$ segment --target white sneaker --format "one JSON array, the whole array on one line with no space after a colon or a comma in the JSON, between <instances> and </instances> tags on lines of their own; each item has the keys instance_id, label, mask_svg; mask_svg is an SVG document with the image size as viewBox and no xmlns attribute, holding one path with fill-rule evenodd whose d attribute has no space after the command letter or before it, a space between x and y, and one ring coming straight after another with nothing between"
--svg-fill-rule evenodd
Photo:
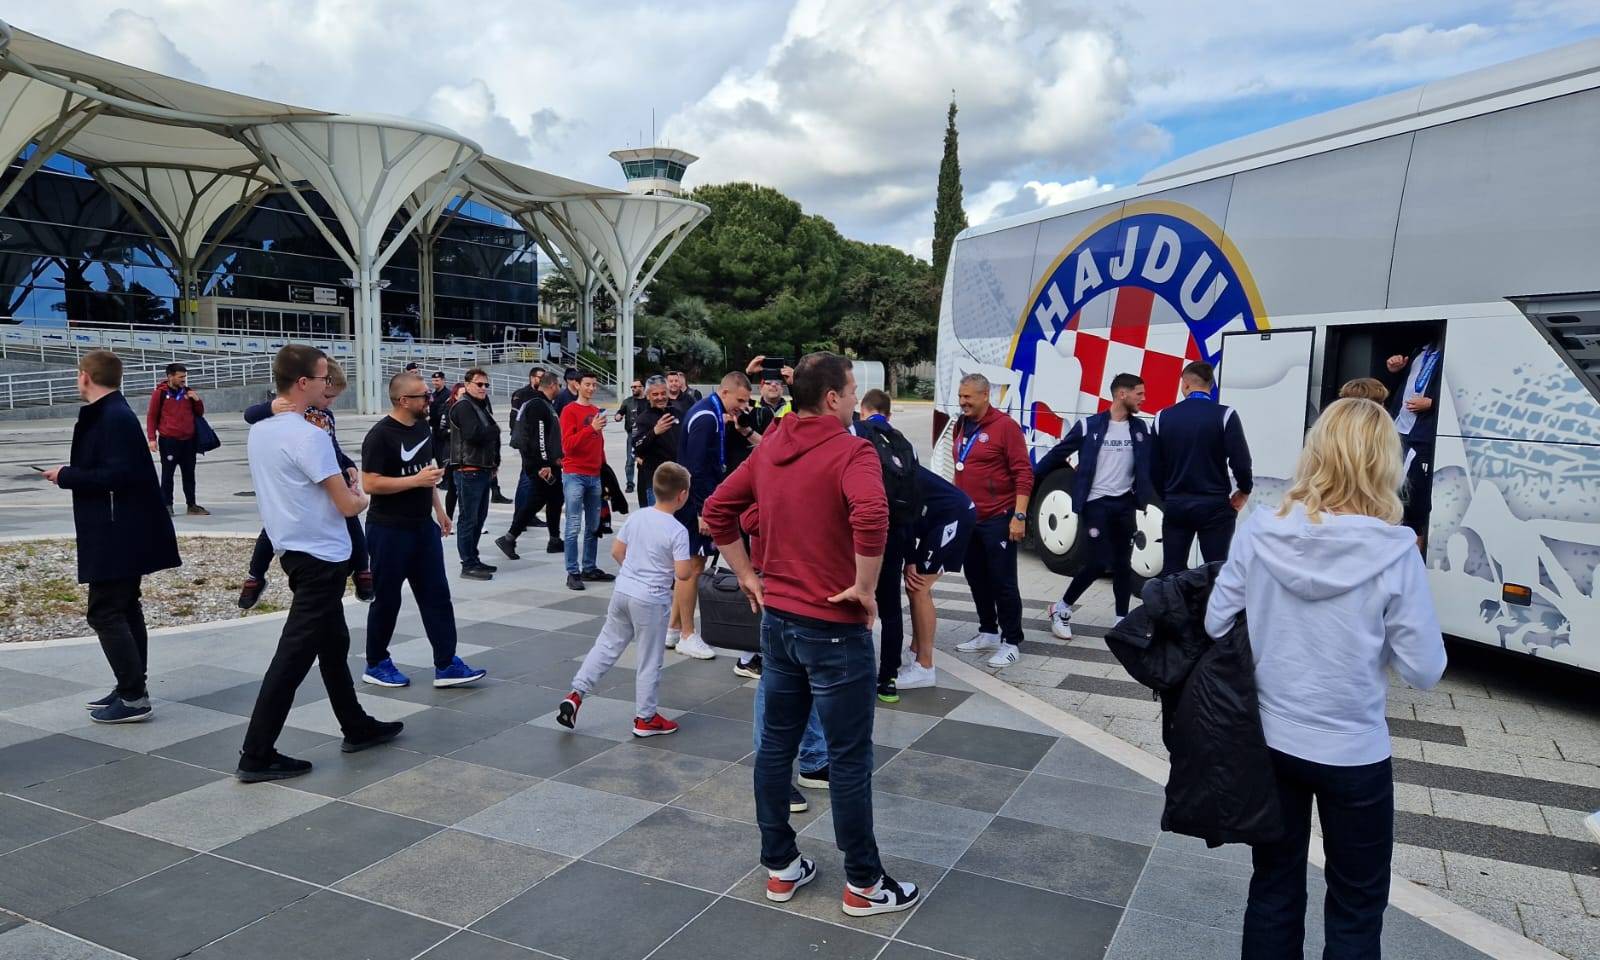
<instances>
[{"instance_id":1,"label":"white sneaker","mask_svg":"<svg viewBox=\"0 0 1600 960\"><path fill-rule=\"evenodd\" d=\"M709 660L714 659L716 655L713 649L696 633L683 638L676 644L675 649L677 653L699 660Z\"/></svg>"},{"instance_id":2,"label":"white sneaker","mask_svg":"<svg viewBox=\"0 0 1600 960\"><path fill-rule=\"evenodd\" d=\"M1600 842L1600 811L1596 811L1588 815L1584 820L1585 826L1590 834L1598 842Z\"/></svg>"},{"instance_id":3,"label":"white sneaker","mask_svg":"<svg viewBox=\"0 0 1600 960\"><path fill-rule=\"evenodd\" d=\"M957 651L965 653L981 652L998 648L1001 644L1001 639L998 634L984 633L980 632L972 639L957 645Z\"/></svg>"},{"instance_id":4,"label":"white sneaker","mask_svg":"<svg viewBox=\"0 0 1600 960\"><path fill-rule=\"evenodd\" d=\"M919 902L920 892L914 883L896 881L886 875L870 889L863 889L847 884L842 901L842 910L846 915L854 917L865 917L911 909Z\"/></svg>"},{"instance_id":5,"label":"white sneaker","mask_svg":"<svg viewBox=\"0 0 1600 960\"><path fill-rule=\"evenodd\" d=\"M1017 663L1020 658L1020 652L1016 644L1002 643L998 650L987 662L988 666L996 668L1005 667Z\"/></svg>"},{"instance_id":6,"label":"white sneaker","mask_svg":"<svg viewBox=\"0 0 1600 960\"><path fill-rule=\"evenodd\" d=\"M681 640L681 629L670 628L667 632L666 641L665 645L667 649L675 649Z\"/></svg>"},{"instance_id":7,"label":"white sneaker","mask_svg":"<svg viewBox=\"0 0 1600 960\"><path fill-rule=\"evenodd\" d=\"M1072 607L1062 602L1058 601L1047 610L1047 615L1050 621L1052 636L1062 640L1071 640L1073 636L1071 628L1071 619Z\"/></svg>"},{"instance_id":8,"label":"white sneaker","mask_svg":"<svg viewBox=\"0 0 1600 960\"><path fill-rule=\"evenodd\" d=\"M903 690L934 687L936 683L936 669L932 667L924 667L917 663L911 662L902 667L896 678L896 685L898 690Z\"/></svg>"}]
</instances>

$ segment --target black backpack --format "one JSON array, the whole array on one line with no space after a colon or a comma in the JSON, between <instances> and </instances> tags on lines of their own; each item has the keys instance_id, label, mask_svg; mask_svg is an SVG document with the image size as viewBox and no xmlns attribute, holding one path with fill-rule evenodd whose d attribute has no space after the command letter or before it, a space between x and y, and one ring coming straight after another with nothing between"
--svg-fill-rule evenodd
<instances>
[{"instance_id":1,"label":"black backpack","mask_svg":"<svg viewBox=\"0 0 1600 960\"><path fill-rule=\"evenodd\" d=\"M870 420L856 422L857 433L872 444L880 460L890 513L891 527L907 527L913 525L921 514L921 498L916 476L918 462L914 447L899 431L889 425Z\"/></svg>"}]
</instances>

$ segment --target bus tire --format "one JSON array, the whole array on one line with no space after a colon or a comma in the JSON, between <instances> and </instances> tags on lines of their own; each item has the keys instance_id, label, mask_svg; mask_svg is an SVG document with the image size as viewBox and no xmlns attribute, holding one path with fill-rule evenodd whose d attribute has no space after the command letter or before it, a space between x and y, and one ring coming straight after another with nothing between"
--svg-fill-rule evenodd
<instances>
[{"instance_id":1,"label":"bus tire","mask_svg":"<svg viewBox=\"0 0 1600 960\"><path fill-rule=\"evenodd\" d=\"M1072 508L1071 499L1074 471L1071 467L1062 467L1046 476L1036 487L1030 505L1030 529L1035 550L1050 571L1058 575L1070 575L1079 568L1084 549L1075 512Z\"/></svg>"}]
</instances>

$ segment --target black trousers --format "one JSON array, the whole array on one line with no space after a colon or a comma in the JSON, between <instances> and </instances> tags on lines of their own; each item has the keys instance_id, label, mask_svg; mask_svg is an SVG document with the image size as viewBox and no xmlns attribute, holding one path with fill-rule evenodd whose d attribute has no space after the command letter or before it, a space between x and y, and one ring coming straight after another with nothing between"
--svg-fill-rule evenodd
<instances>
[{"instance_id":1,"label":"black trousers","mask_svg":"<svg viewBox=\"0 0 1600 960\"><path fill-rule=\"evenodd\" d=\"M977 522L970 539L964 569L980 621L980 632L1000 635L1006 643L1019 644L1023 638L1022 609L1018 579L1017 555L1021 545L1011 541L1009 536L1010 518L1009 513Z\"/></svg>"},{"instance_id":2,"label":"black trousers","mask_svg":"<svg viewBox=\"0 0 1600 960\"><path fill-rule=\"evenodd\" d=\"M1163 575L1187 570L1191 549L1197 537L1204 562L1226 560L1236 524L1238 514L1226 495L1214 497L1167 497L1162 505Z\"/></svg>"},{"instance_id":3,"label":"black trousers","mask_svg":"<svg viewBox=\"0 0 1600 960\"><path fill-rule=\"evenodd\" d=\"M878 679L880 683L896 677L902 664L901 656L904 636L904 621L902 605L903 589L903 572L913 537L911 530L897 529L891 526L883 557L883 562L875 592L881 629Z\"/></svg>"},{"instance_id":4,"label":"black trousers","mask_svg":"<svg viewBox=\"0 0 1600 960\"><path fill-rule=\"evenodd\" d=\"M368 518L368 537L372 550L375 597L368 609L366 644L367 664L373 667L389 658L389 647L402 604L402 586L409 584L433 652L436 670L449 668L456 655L458 642L454 611L446 572L440 528L430 519L411 525L375 522Z\"/></svg>"},{"instance_id":5,"label":"black trousers","mask_svg":"<svg viewBox=\"0 0 1600 960\"><path fill-rule=\"evenodd\" d=\"M196 443L193 437L181 440L165 437L158 437L158 450L161 460L161 484L163 497L169 506L173 504L173 488L174 472L181 470L183 491L187 506L193 506L197 503L195 478L196 458Z\"/></svg>"},{"instance_id":6,"label":"black trousers","mask_svg":"<svg viewBox=\"0 0 1600 960\"><path fill-rule=\"evenodd\" d=\"M299 688L314 662L318 664L332 710L346 735L358 734L375 722L358 703L347 661L350 639L342 604L345 584L350 572L349 562L329 562L296 550L283 553L279 561L286 574L293 597L275 655L265 674L246 734L242 753L249 759L265 761L270 758Z\"/></svg>"},{"instance_id":7,"label":"black trousers","mask_svg":"<svg viewBox=\"0 0 1600 960\"><path fill-rule=\"evenodd\" d=\"M1099 577L1109 574L1112 579L1116 613L1119 617L1127 614L1131 597L1132 576L1131 561L1134 537L1137 531L1136 500L1132 492L1118 496L1089 500L1085 505L1080 522L1089 547L1086 561L1072 579L1063 597L1063 602L1072 606Z\"/></svg>"},{"instance_id":8,"label":"black trousers","mask_svg":"<svg viewBox=\"0 0 1600 960\"><path fill-rule=\"evenodd\" d=\"M1273 750L1271 756L1286 833L1280 842L1252 847L1254 869L1243 926L1243 960L1273 960L1302 956L1305 928L1307 860L1312 800L1316 800L1324 841L1327 890L1324 908L1325 942L1323 960L1366 960L1380 956L1382 923L1389 895L1394 813L1391 759L1368 765L1342 767L1316 763Z\"/></svg>"},{"instance_id":9,"label":"black trousers","mask_svg":"<svg viewBox=\"0 0 1600 960\"><path fill-rule=\"evenodd\" d=\"M1432 494L1432 470L1434 455L1434 445L1432 441L1417 444L1402 436L1403 454L1411 460L1406 473L1406 484L1403 506L1402 524L1410 528L1418 537L1425 538L1428 531Z\"/></svg>"},{"instance_id":10,"label":"black trousers","mask_svg":"<svg viewBox=\"0 0 1600 960\"><path fill-rule=\"evenodd\" d=\"M141 577L133 577L89 583L86 620L98 637L103 651L116 679L116 694L126 702L147 697L146 679L148 660L148 635L141 605Z\"/></svg>"},{"instance_id":11,"label":"black trousers","mask_svg":"<svg viewBox=\"0 0 1600 960\"><path fill-rule=\"evenodd\" d=\"M274 553L274 549L264 528L258 534L248 568L248 576L259 580L266 578ZM369 554L364 530L358 518L347 518L347 531L351 539L352 547L352 566L354 571L361 572L369 570Z\"/></svg>"},{"instance_id":12,"label":"black trousers","mask_svg":"<svg viewBox=\"0 0 1600 960\"><path fill-rule=\"evenodd\" d=\"M524 500L522 508L516 511L507 534L513 541L530 527L540 511L544 511L544 522L547 527L550 541L555 542L564 540L564 532L561 526L561 518L564 501L562 476L559 470L553 470L551 480L547 482L534 474L529 475L530 493Z\"/></svg>"}]
</instances>

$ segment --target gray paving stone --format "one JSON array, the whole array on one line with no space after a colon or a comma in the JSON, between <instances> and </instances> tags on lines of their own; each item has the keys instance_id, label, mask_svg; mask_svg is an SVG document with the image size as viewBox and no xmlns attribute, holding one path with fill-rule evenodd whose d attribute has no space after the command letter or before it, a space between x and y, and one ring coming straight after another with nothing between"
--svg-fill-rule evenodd
<instances>
[{"instance_id":1,"label":"gray paving stone","mask_svg":"<svg viewBox=\"0 0 1600 960\"><path fill-rule=\"evenodd\" d=\"M18 791L18 795L32 801L94 819L104 819L220 779L220 773L199 767L144 755L134 755L108 764L104 764Z\"/></svg>"},{"instance_id":2,"label":"gray paving stone","mask_svg":"<svg viewBox=\"0 0 1600 960\"><path fill-rule=\"evenodd\" d=\"M573 960L617 960L624 957L643 957L672 936L715 898L704 892L595 864L579 861L553 875L473 926L479 932ZM628 908L608 911L606 923L596 923L596 904L626 904Z\"/></svg>"},{"instance_id":3,"label":"gray paving stone","mask_svg":"<svg viewBox=\"0 0 1600 960\"><path fill-rule=\"evenodd\" d=\"M1237 932L1145 913L1131 909L1126 912L1113 941L1105 956L1105 960L1172 960L1179 957L1189 960L1234 960L1240 955L1242 936Z\"/></svg>"},{"instance_id":4,"label":"gray paving stone","mask_svg":"<svg viewBox=\"0 0 1600 960\"><path fill-rule=\"evenodd\" d=\"M0 934L0 957L22 960L121 960L118 954L74 938L52 929L34 924L23 924Z\"/></svg>"},{"instance_id":5,"label":"gray paving stone","mask_svg":"<svg viewBox=\"0 0 1600 960\"><path fill-rule=\"evenodd\" d=\"M452 931L448 927L328 891L319 891L256 923L241 929L193 954L196 960L274 960L291 956L301 960L346 960L355 956L370 960L410 960L421 951L444 940Z\"/></svg>"},{"instance_id":6,"label":"gray paving stone","mask_svg":"<svg viewBox=\"0 0 1600 960\"><path fill-rule=\"evenodd\" d=\"M955 689L947 685L941 673L940 686L902 691L899 702L894 704L877 703L878 711L900 711L938 717L944 717L972 696L972 692Z\"/></svg>"},{"instance_id":7,"label":"gray paving stone","mask_svg":"<svg viewBox=\"0 0 1600 960\"><path fill-rule=\"evenodd\" d=\"M434 658L431 644L425 637L390 644L390 659L402 666L415 685L421 684L431 686L433 676ZM488 652L492 647L469 641L465 635L461 635L458 641L456 655L470 662L478 655Z\"/></svg>"},{"instance_id":8,"label":"gray paving stone","mask_svg":"<svg viewBox=\"0 0 1600 960\"><path fill-rule=\"evenodd\" d=\"M789 912L732 899L722 899L679 932L652 956L661 960L746 960L752 943L761 943L761 956L775 960L806 960L811 957L832 960L874 960L885 945L884 940L858 930L821 922Z\"/></svg>"},{"instance_id":9,"label":"gray paving stone","mask_svg":"<svg viewBox=\"0 0 1600 960\"><path fill-rule=\"evenodd\" d=\"M47 736L14 744L0 750L0 790L13 792L25 787L70 775L97 765L114 762L134 755L129 751L65 735L53 734Z\"/></svg>"},{"instance_id":10,"label":"gray paving stone","mask_svg":"<svg viewBox=\"0 0 1600 960\"><path fill-rule=\"evenodd\" d=\"M872 738L875 745L904 749L922 737L938 723L940 718L932 715L886 709L877 709L874 717Z\"/></svg>"},{"instance_id":11,"label":"gray paving stone","mask_svg":"<svg viewBox=\"0 0 1600 960\"><path fill-rule=\"evenodd\" d=\"M553 713L554 705L559 702L560 694L551 689L530 684L506 681L492 682L487 680L480 683L476 692L451 703L451 708L479 715L517 723L524 723L546 713Z\"/></svg>"},{"instance_id":12,"label":"gray paving stone","mask_svg":"<svg viewBox=\"0 0 1600 960\"><path fill-rule=\"evenodd\" d=\"M187 740L167 745L150 751L154 755L230 774L236 771L247 724L242 722L235 725ZM302 752L336 739L323 734L286 727L279 736L275 747L281 752L291 756L299 756Z\"/></svg>"},{"instance_id":13,"label":"gray paving stone","mask_svg":"<svg viewBox=\"0 0 1600 960\"><path fill-rule=\"evenodd\" d=\"M873 799L874 828L878 845L883 854L943 867L953 866L992 819L989 814L925 800L884 793L875 793ZM804 837L831 843L835 842L831 809L800 833Z\"/></svg>"},{"instance_id":14,"label":"gray paving stone","mask_svg":"<svg viewBox=\"0 0 1600 960\"><path fill-rule=\"evenodd\" d=\"M753 752L754 727L751 721L737 720L688 712L679 715L676 719L680 726L677 734L638 739L638 745L646 748L667 750L730 762L738 761Z\"/></svg>"},{"instance_id":15,"label":"gray paving stone","mask_svg":"<svg viewBox=\"0 0 1600 960\"><path fill-rule=\"evenodd\" d=\"M1031 771L1055 742L1055 738L1032 733L945 719L911 745L916 750L1015 768L1024 771Z\"/></svg>"},{"instance_id":16,"label":"gray paving stone","mask_svg":"<svg viewBox=\"0 0 1600 960\"><path fill-rule=\"evenodd\" d=\"M446 826L452 825L536 783L537 779L477 764L446 758L436 758L357 791L346 798L351 802Z\"/></svg>"},{"instance_id":17,"label":"gray paving stone","mask_svg":"<svg viewBox=\"0 0 1600 960\"><path fill-rule=\"evenodd\" d=\"M711 700L697 706L695 712L704 715L724 717L732 720L753 721L755 686L750 683L745 683Z\"/></svg>"},{"instance_id":18,"label":"gray paving stone","mask_svg":"<svg viewBox=\"0 0 1600 960\"><path fill-rule=\"evenodd\" d=\"M243 718L250 718L259 695L261 676L257 673L253 678L249 678L234 685L182 698L191 705L234 715ZM313 671L296 690L293 703L296 708L326 699L327 694L320 680L320 675Z\"/></svg>"},{"instance_id":19,"label":"gray paving stone","mask_svg":"<svg viewBox=\"0 0 1600 960\"><path fill-rule=\"evenodd\" d=\"M430 756L404 749L403 731L399 739L389 744L354 753L343 753L340 740L332 740L298 753L299 758L312 762L314 766L310 773L293 779L294 789L334 797L341 797L426 762Z\"/></svg>"},{"instance_id":20,"label":"gray paving stone","mask_svg":"<svg viewBox=\"0 0 1600 960\"><path fill-rule=\"evenodd\" d=\"M337 884L337 889L405 911L457 926L470 925L570 862L567 858L514 843L470 833L451 830L440 832L398 852Z\"/></svg>"},{"instance_id":21,"label":"gray paving stone","mask_svg":"<svg viewBox=\"0 0 1600 960\"><path fill-rule=\"evenodd\" d=\"M178 958L311 894L315 889L304 884L210 856L199 856L51 916L51 924L69 933L135 957Z\"/></svg>"},{"instance_id":22,"label":"gray paving stone","mask_svg":"<svg viewBox=\"0 0 1600 960\"><path fill-rule=\"evenodd\" d=\"M0 795L0 855L87 826L91 821L8 796Z\"/></svg>"},{"instance_id":23,"label":"gray paving stone","mask_svg":"<svg viewBox=\"0 0 1600 960\"><path fill-rule=\"evenodd\" d=\"M193 856L193 851L98 824L91 824L0 856L0 908L28 917L42 918Z\"/></svg>"},{"instance_id":24,"label":"gray paving stone","mask_svg":"<svg viewBox=\"0 0 1600 960\"><path fill-rule=\"evenodd\" d=\"M150 695L160 700L171 701L186 701L247 683L259 683L260 676L209 664L197 663L175 670L150 676L146 679Z\"/></svg>"},{"instance_id":25,"label":"gray paving stone","mask_svg":"<svg viewBox=\"0 0 1600 960\"><path fill-rule=\"evenodd\" d=\"M873 774L873 785L876 790L992 813L1002 808L1027 776L1016 769L906 749Z\"/></svg>"},{"instance_id":26,"label":"gray paving stone","mask_svg":"<svg viewBox=\"0 0 1600 960\"><path fill-rule=\"evenodd\" d=\"M1217 871L1214 860L1159 849L1152 853L1149 869L1145 871L1128 905L1129 909L1227 930L1241 930L1248 894L1248 878Z\"/></svg>"},{"instance_id":27,"label":"gray paving stone","mask_svg":"<svg viewBox=\"0 0 1600 960\"><path fill-rule=\"evenodd\" d=\"M759 834L743 823L671 807L659 810L588 854L587 860L717 893L723 892L748 873L753 858L759 858Z\"/></svg>"},{"instance_id":28,"label":"gray paving stone","mask_svg":"<svg viewBox=\"0 0 1600 960\"><path fill-rule=\"evenodd\" d=\"M1156 795L1097 784L1032 774L1000 812L1002 816L1148 845L1156 842L1163 799Z\"/></svg>"},{"instance_id":29,"label":"gray paving stone","mask_svg":"<svg viewBox=\"0 0 1600 960\"><path fill-rule=\"evenodd\" d=\"M1156 843L1156 850L1169 851L1219 862L1208 864L1211 868L1236 876L1249 877L1253 871L1251 847L1241 844L1226 844L1216 847L1208 847L1204 841L1194 837L1162 831Z\"/></svg>"},{"instance_id":30,"label":"gray paving stone","mask_svg":"<svg viewBox=\"0 0 1600 960\"><path fill-rule=\"evenodd\" d=\"M749 766L738 764L728 767L674 800L672 807L696 811L727 819L738 820L754 826L755 820L753 785L753 771ZM791 826L798 831L816 820L828 809L830 802L828 791L802 790L810 805L806 812L789 814Z\"/></svg>"},{"instance_id":31,"label":"gray paving stone","mask_svg":"<svg viewBox=\"0 0 1600 960\"><path fill-rule=\"evenodd\" d=\"M952 870L898 935L897 939L963 956L991 958L995 960L1058 960L1063 957L1099 957L1110 943L1122 911L1116 907Z\"/></svg>"},{"instance_id":32,"label":"gray paving stone","mask_svg":"<svg viewBox=\"0 0 1600 960\"><path fill-rule=\"evenodd\" d=\"M455 752L450 759L486 765L524 775L544 778L553 777L616 746L615 741L560 729L552 730L529 724L517 726Z\"/></svg>"},{"instance_id":33,"label":"gray paving stone","mask_svg":"<svg viewBox=\"0 0 1600 960\"><path fill-rule=\"evenodd\" d=\"M1518 908L1528 937L1551 949L1570 957L1584 957L1593 953L1596 943L1600 941L1600 918L1590 917L1581 911L1573 912L1561 911L1537 905L1525 905ZM1444 954L1433 954L1441 959Z\"/></svg>"},{"instance_id":34,"label":"gray paving stone","mask_svg":"<svg viewBox=\"0 0 1600 960\"><path fill-rule=\"evenodd\" d=\"M951 955L896 941L890 943L886 949L879 955L879 960L946 960Z\"/></svg>"},{"instance_id":35,"label":"gray paving stone","mask_svg":"<svg viewBox=\"0 0 1600 960\"><path fill-rule=\"evenodd\" d=\"M660 808L658 804L555 781L543 781L461 822L459 829L518 843L570 857L580 857L642 820Z\"/></svg>"},{"instance_id":36,"label":"gray paving stone","mask_svg":"<svg viewBox=\"0 0 1600 960\"><path fill-rule=\"evenodd\" d=\"M417 960L542 960L542 956L529 949L470 932L464 931L424 954Z\"/></svg>"},{"instance_id":37,"label":"gray paving stone","mask_svg":"<svg viewBox=\"0 0 1600 960\"><path fill-rule=\"evenodd\" d=\"M1055 738L1061 736L1057 730L1012 707L984 694L975 694L949 713L947 719L1039 734Z\"/></svg>"},{"instance_id":38,"label":"gray paving stone","mask_svg":"<svg viewBox=\"0 0 1600 960\"><path fill-rule=\"evenodd\" d=\"M627 744L600 754L562 773L556 778L564 782L659 803L667 803L726 768L727 762L633 744Z\"/></svg>"},{"instance_id":39,"label":"gray paving stone","mask_svg":"<svg viewBox=\"0 0 1600 960\"><path fill-rule=\"evenodd\" d=\"M444 756L520 724L500 718L488 717L440 707L432 707L405 717L404 748L416 752Z\"/></svg>"},{"instance_id":40,"label":"gray paving stone","mask_svg":"<svg viewBox=\"0 0 1600 960\"><path fill-rule=\"evenodd\" d=\"M1470 947L1420 920L1391 907L1385 914L1383 937L1384 954L1409 960L1488 960L1488 955ZM1585 941L1591 947L1594 942L1592 929Z\"/></svg>"},{"instance_id":41,"label":"gray paving stone","mask_svg":"<svg viewBox=\"0 0 1600 960\"><path fill-rule=\"evenodd\" d=\"M325 798L269 783L245 785L231 779L223 779L146 805L109 819L109 824L200 850L212 850L316 808L328 802Z\"/></svg>"},{"instance_id":42,"label":"gray paving stone","mask_svg":"<svg viewBox=\"0 0 1600 960\"><path fill-rule=\"evenodd\" d=\"M619 742L632 741L633 722L636 715L635 702L629 693L623 699L595 694L585 697L577 719L576 732L591 737L600 737ZM562 695L545 694L539 704L539 711L529 724L534 727L571 734L556 722L557 708ZM661 706L657 711L664 717L675 720L682 716L681 711Z\"/></svg>"},{"instance_id":43,"label":"gray paving stone","mask_svg":"<svg viewBox=\"0 0 1600 960\"><path fill-rule=\"evenodd\" d=\"M998 816L974 842L956 866L959 870L1123 907L1132 894L1151 854L1149 847Z\"/></svg>"},{"instance_id":44,"label":"gray paving stone","mask_svg":"<svg viewBox=\"0 0 1600 960\"><path fill-rule=\"evenodd\" d=\"M0 749L48 736L50 732L29 726L0 719Z\"/></svg>"},{"instance_id":45,"label":"gray paving stone","mask_svg":"<svg viewBox=\"0 0 1600 960\"><path fill-rule=\"evenodd\" d=\"M792 901L776 906L766 899L766 885L769 874L759 863L729 891L728 895L765 907L770 907L830 923L842 923L853 929L885 937L894 936L917 910L863 918L847 918L841 911L842 886L847 882L843 855L834 845L802 842L801 853L817 864L817 880L796 892ZM946 872L943 868L880 854L884 871L895 879L915 883L921 891L924 901ZM760 852L758 840L751 854Z\"/></svg>"},{"instance_id":46,"label":"gray paving stone","mask_svg":"<svg viewBox=\"0 0 1600 960\"><path fill-rule=\"evenodd\" d=\"M1061 778L1095 783L1164 796L1164 786L1146 778L1098 752L1069 738L1060 738L1040 761L1034 772Z\"/></svg>"},{"instance_id":47,"label":"gray paving stone","mask_svg":"<svg viewBox=\"0 0 1600 960\"><path fill-rule=\"evenodd\" d=\"M216 850L217 855L321 885L331 884L439 831L437 825L336 801L254 833Z\"/></svg>"},{"instance_id":48,"label":"gray paving stone","mask_svg":"<svg viewBox=\"0 0 1600 960\"><path fill-rule=\"evenodd\" d=\"M0 666L0 702L7 705L6 713L11 713L22 707L71 695L94 689L90 684L7 668Z\"/></svg>"},{"instance_id":49,"label":"gray paving stone","mask_svg":"<svg viewBox=\"0 0 1600 960\"><path fill-rule=\"evenodd\" d=\"M288 717L287 726L321 733L331 737L342 736L342 731L328 701L324 698L292 709ZM382 721L404 720L408 716L428 709L427 705L367 695L359 697L361 705L370 716Z\"/></svg>"},{"instance_id":50,"label":"gray paving stone","mask_svg":"<svg viewBox=\"0 0 1600 960\"><path fill-rule=\"evenodd\" d=\"M1489 858L1509 864L1519 864L1575 873L1592 869L1595 859L1594 844L1590 841L1526 832L1489 825L1470 823L1397 811L1395 815L1395 839L1399 842Z\"/></svg>"}]
</instances>

